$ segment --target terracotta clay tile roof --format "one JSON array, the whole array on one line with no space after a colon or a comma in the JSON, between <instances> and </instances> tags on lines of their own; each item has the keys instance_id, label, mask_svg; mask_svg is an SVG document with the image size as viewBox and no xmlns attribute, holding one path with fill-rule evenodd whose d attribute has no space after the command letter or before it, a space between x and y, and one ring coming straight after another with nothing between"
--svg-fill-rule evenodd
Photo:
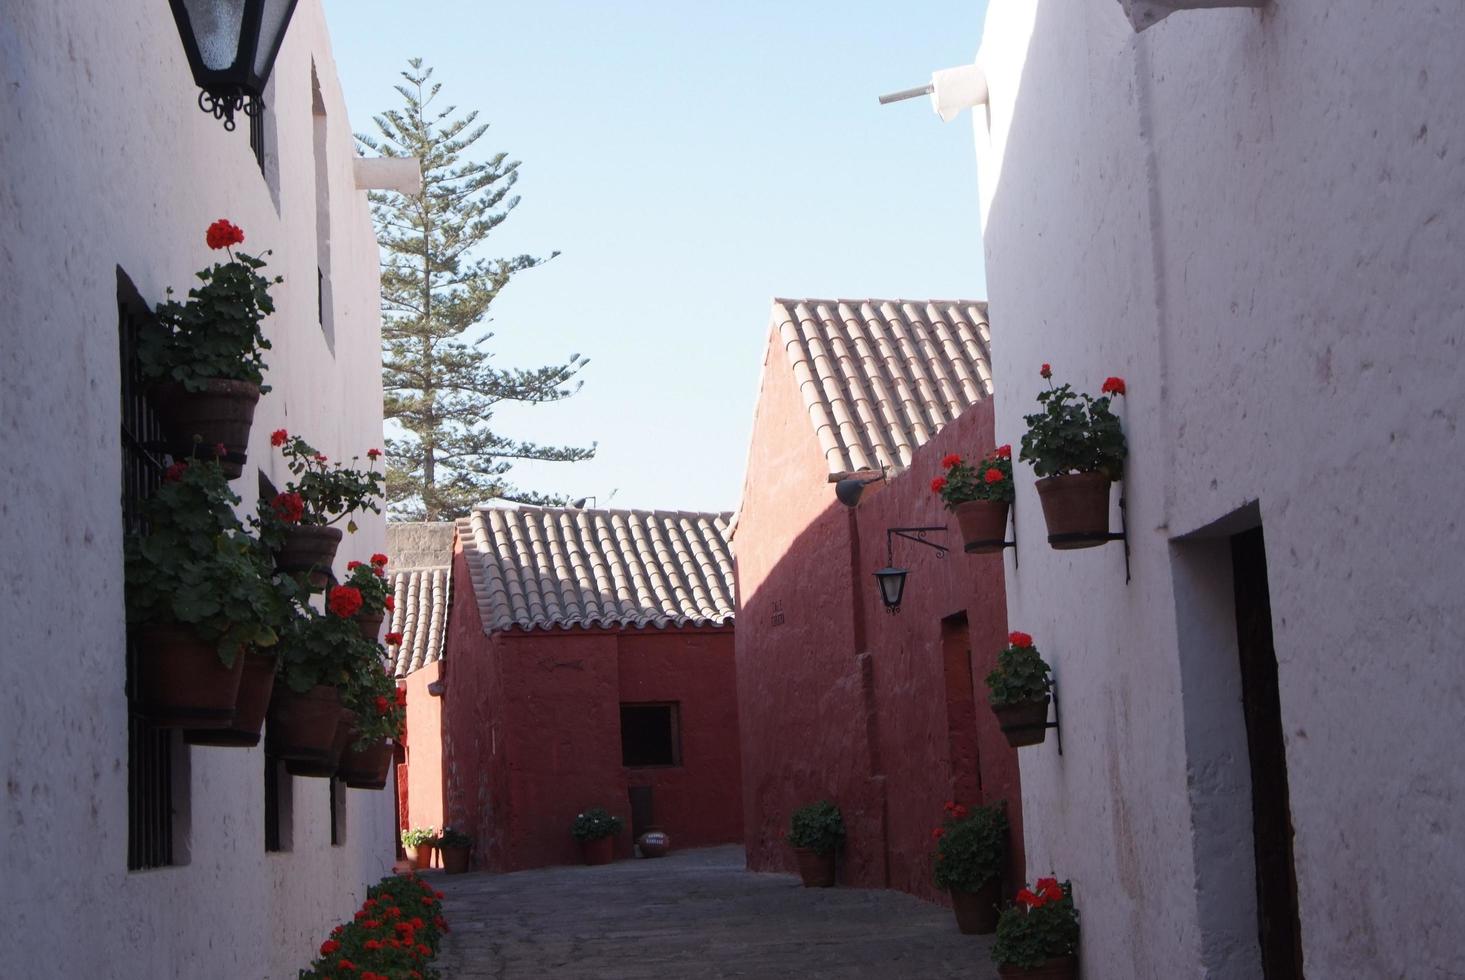
<instances>
[{"instance_id":1,"label":"terracotta clay tile roof","mask_svg":"<svg viewBox=\"0 0 1465 980\"><path fill-rule=\"evenodd\" d=\"M973 404L991 395L990 336L986 302L959 300L952 301L775 299L770 325L784 347L825 456L831 481L851 473L908 466L914 451Z\"/></svg>"},{"instance_id":2,"label":"terracotta clay tile roof","mask_svg":"<svg viewBox=\"0 0 1465 980\"><path fill-rule=\"evenodd\" d=\"M450 565L429 568L399 569L388 573L395 602L388 632L400 632L403 638L395 653L394 672L399 678L443 658L451 576Z\"/></svg>"},{"instance_id":3,"label":"terracotta clay tile roof","mask_svg":"<svg viewBox=\"0 0 1465 980\"><path fill-rule=\"evenodd\" d=\"M525 507L511 508L480 507L457 524L486 632L514 627L521 628L722 625L734 620L733 562L726 534L731 514L660 511Z\"/></svg>"}]
</instances>

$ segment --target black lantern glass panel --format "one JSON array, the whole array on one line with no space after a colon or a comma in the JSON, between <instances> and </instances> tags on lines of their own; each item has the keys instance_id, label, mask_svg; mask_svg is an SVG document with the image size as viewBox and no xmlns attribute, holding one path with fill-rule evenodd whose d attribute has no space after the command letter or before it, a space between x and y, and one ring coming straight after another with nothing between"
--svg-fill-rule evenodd
<instances>
[{"instance_id":1,"label":"black lantern glass panel","mask_svg":"<svg viewBox=\"0 0 1465 980\"><path fill-rule=\"evenodd\" d=\"M887 567L874 572L886 611L893 613L897 612L901 603L908 569Z\"/></svg>"},{"instance_id":2,"label":"black lantern glass panel","mask_svg":"<svg viewBox=\"0 0 1465 980\"><path fill-rule=\"evenodd\" d=\"M247 115L257 115L262 109L262 96L297 0L169 0L194 78L200 89L199 106L224 122L226 130L235 129L234 114L242 109Z\"/></svg>"}]
</instances>

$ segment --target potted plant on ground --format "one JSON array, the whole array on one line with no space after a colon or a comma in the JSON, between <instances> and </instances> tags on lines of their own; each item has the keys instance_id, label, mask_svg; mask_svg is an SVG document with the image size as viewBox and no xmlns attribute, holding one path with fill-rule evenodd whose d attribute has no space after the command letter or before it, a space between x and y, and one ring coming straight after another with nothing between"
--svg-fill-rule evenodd
<instances>
[{"instance_id":1,"label":"potted plant on ground","mask_svg":"<svg viewBox=\"0 0 1465 980\"><path fill-rule=\"evenodd\" d=\"M369 564L354 560L347 563L347 578L343 584L357 589L362 595L362 605L356 616L362 636L373 641L378 638L382 622L394 609L394 598L390 592L385 570L389 558L384 554L378 553L371 556Z\"/></svg>"},{"instance_id":2,"label":"potted plant on ground","mask_svg":"<svg viewBox=\"0 0 1465 980\"><path fill-rule=\"evenodd\" d=\"M1037 395L1044 411L1024 417L1028 428L1021 441L1021 459L1033 465L1051 546L1057 550L1100 546L1108 540L1109 496L1112 483L1122 478L1127 446L1120 419L1111 411L1111 397L1126 394L1124 379L1112 376L1103 383L1101 397L1094 398L1085 393L1075 393L1069 384L1048 388ZM1040 371L1043 379L1052 379L1051 367L1045 363Z\"/></svg>"},{"instance_id":3,"label":"potted plant on ground","mask_svg":"<svg viewBox=\"0 0 1465 980\"><path fill-rule=\"evenodd\" d=\"M205 240L211 249L229 249L229 260L197 273L201 285L190 290L184 303L170 297L156 308L156 320L138 336L138 359L144 380L149 386L151 399L170 438L170 451L178 458L187 457L196 442L206 446L224 445L221 465L229 480L241 476L255 407L263 391L263 351L271 347L261 331L260 322L275 309L268 289L282 279L268 279L258 273L265 261L243 253L235 255L229 247L244 242L243 231L222 218L208 227Z\"/></svg>"},{"instance_id":4,"label":"potted plant on ground","mask_svg":"<svg viewBox=\"0 0 1465 980\"><path fill-rule=\"evenodd\" d=\"M1017 894L1015 903L1002 910L991 955L1000 975L1005 980L1074 980L1077 976L1077 953L1080 935L1078 911L1073 902L1070 882L1049 877L1040 879L1031 889L1024 888Z\"/></svg>"},{"instance_id":5,"label":"potted plant on ground","mask_svg":"<svg viewBox=\"0 0 1465 980\"><path fill-rule=\"evenodd\" d=\"M623 827L623 820L600 807L592 807L576 815L572 828L572 835L580 844L584 861L588 865L610 864L614 860L615 838Z\"/></svg>"},{"instance_id":6,"label":"potted plant on ground","mask_svg":"<svg viewBox=\"0 0 1465 980\"><path fill-rule=\"evenodd\" d=\"M432 852L436 835L434 828L427 828L413 828L401 832L401 841L409 859L416 870L430 869Z\"/></svg>"},{"instance_id":7,"label":"potted plant on ground","mask_svg":"<svg viewBox=\"0 0 1465 980\"><path fill-rule=\"evenodd\" d=\"M964 934L989 934L996 929L1002 896L1001 877L1007 850L1008 822L1002 804L969 808L949 800L945 805L946 815L943 825L932 830L937 843L933 877L936 885L950 892L959 931Z\"/></svg>"},{"instance_id":8,"label":"potted plant on ground","mask_svg":"<svg viewBox=\"0 0 1465 980\"><path fill-rule=\"evenodd\" d=\"M835 856L845 840L845 829L840 811L834 803L828 800L822 800L797 809L792 815L787 840L794 849L799 871L804 887L830 887L835 883Z\"/></svg>"},{"instance_id":9,"label":"potted plant on ground","mask_svg":"<svg viewBox=\"0 0 1465 980\"><path fill-rule=\"evenodd\" d=\"M380 646L363 639L362 644L372 648L370 659L364 659L349 666L351 676L342 694L346 717L345 745L335 775L350 788L384 790L394 756L394 743L399 739L405 723L405 691L397 688L380 656Z\"/></svg>"},{"instance_id":10,"label":"potted plant on ground","mask_svg":"<svg viewBox=\"0 0 1465 980\"><path fill-rule=\"evenodd\" d=\"M1029 634L1015 631L1009 634L1009 644L998 656L997 667L985 677L990 692L989 700L1005 737L1012 747L1040 744L1045 740L1048 709L1052 687L1051 669L1038 653Z\"/></svg>"},{"instance_id":11,"label":"potted plant on ground","mask_svg":"<svg viewBox=\"0 0 1465 980\"><path fill-rule=\"evenodd\" d=\"M940 461L947 473L932 480L931 489L942 497L946 507L956 516L962 534L965 552L982 554L1001 552L1005 546L1008 514L1014 495L1010 445L1002 445L982 458L975 466L968 464L959 454L949 454Z\"/></svg>"},{"instance_id":12,"label":"potted plant on ground","mask_svg":"<svg viewBox=\"0 0 1465 980\"><path fill-rule=\"evenodd\" d=\"M230 727L234 722L246 661L251 661L250 681L274 675L274 648L284 616L284 603L273 585L268 563L257 543L245 533L232 508L239 503L216 460L174 462L144 509L147 534L130 534L125 543L124 581L129 629L137 645L136 708L159 726L197 729Z\"/></svg>"},{"instance_id":13,"label":"potted plant on ground","mask_svg":"<svg viewBox=\"0 0 1465 980\"><path fill-rule=\"evenodd\" d=\"M441 855L444 871L448 874L459 874L467 871L472 839L469 835L450 827L444 827L442 833L438 835L436 844Z\"/></svg>"},{"instance_id":14,"label":"potted plant on ground","mask_svg":"<svg viewBox=\"0 0 1465 980\"><path fill-rule=\"evenodd\" d=\"M280 429L271 434L271 444L280 449L294 478L269 501L260 500L260 536L275 552L277 570L291 574L306 576L311 588L325 588L343 531L333 525L346 519L346 529L354 533L356 526L351 515L362 511L381 512L378 500L384 493L384 476L373 469L381 450L369 449L367 470L332 462L299 437Z\"/></svg>"}]
</instances>

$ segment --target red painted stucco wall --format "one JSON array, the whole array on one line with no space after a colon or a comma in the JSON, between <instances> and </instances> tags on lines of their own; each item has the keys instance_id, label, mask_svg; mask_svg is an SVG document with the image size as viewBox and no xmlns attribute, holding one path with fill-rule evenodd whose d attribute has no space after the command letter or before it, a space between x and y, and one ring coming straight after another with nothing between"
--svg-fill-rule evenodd
<instances>
[{"instance_id":1,"label":"red painted stucco wall","mask_svg":"<svg viewBox=\"0 0 1465 980\"><path fill-rule=\"evenodd\" d=\"M990 401L976 405L916 452L910 468L887 483L869 486L857 510L837 503L820 450L781 346L773 341L758 407L735 545L739 591L737 657L748 866L756 870L793 869L792 855L783 839L792 810L821 797L834 798L844 814L848 835L840 874L844 884L897 888L930 898L940 897L931 881L932 831L948 798L967 803L1006 800L1013 825L1014 868L1021 869L1021 805L1016 752L1007 746L986 703L985 679L1007 634L1002 557L964 555L953 519L928 488L944 454L980 455L993 447ZM902 610L893 617L882 610L872 573L885 564L887 527L944 524L952 530L932 538L954 546L948 557L897 538L895 563L910 570ZM964 639L956 628L961 614L966 618Z\"/></svg>"},{"instance_id":2,"label":"red painted stucco wall","mask_svg":"<svg viewBox=\"0 0 1465 980\"><path fill-rule=\"evenodd\" d=\"M484 634L466 564L459 547L455 553L439 719L430 708L416 710L418 698L427 698L426 683L409 678L409 812L415 826L433 815L475 837L473 866L501 872L581 860L570 829L577 813L597 804L626 820L627 829L618 840L618 857L631 857L629 785L653 785L656 823L668 832L675 848L733 842L742 840L741 773L732 627L700 628L503 631ZM621 757L620 704L634 702L675 702L679 705L680 766L626 769ZM424 740L440 744L435 778Z\"/></svg>"}]
</instances>

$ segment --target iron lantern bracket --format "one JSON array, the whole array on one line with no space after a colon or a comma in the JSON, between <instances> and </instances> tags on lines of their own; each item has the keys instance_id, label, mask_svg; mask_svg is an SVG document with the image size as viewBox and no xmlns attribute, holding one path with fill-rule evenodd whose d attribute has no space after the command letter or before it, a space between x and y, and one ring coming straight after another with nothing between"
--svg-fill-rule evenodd
<instances>
[{"instance_id":1,"label":"iron lantern bracket","mask_svg":"<svg viewBox=\"0 0 1465 980\"><path fill-rule=\"evenodd\" d=\"M937 557L944 559L950 551L948 547L926 539L926 534L946 531L948 526L908 527L887 528L887 566L893 566L893 539L897 537L937 550Z\"/></svg>"}]
</instances>

